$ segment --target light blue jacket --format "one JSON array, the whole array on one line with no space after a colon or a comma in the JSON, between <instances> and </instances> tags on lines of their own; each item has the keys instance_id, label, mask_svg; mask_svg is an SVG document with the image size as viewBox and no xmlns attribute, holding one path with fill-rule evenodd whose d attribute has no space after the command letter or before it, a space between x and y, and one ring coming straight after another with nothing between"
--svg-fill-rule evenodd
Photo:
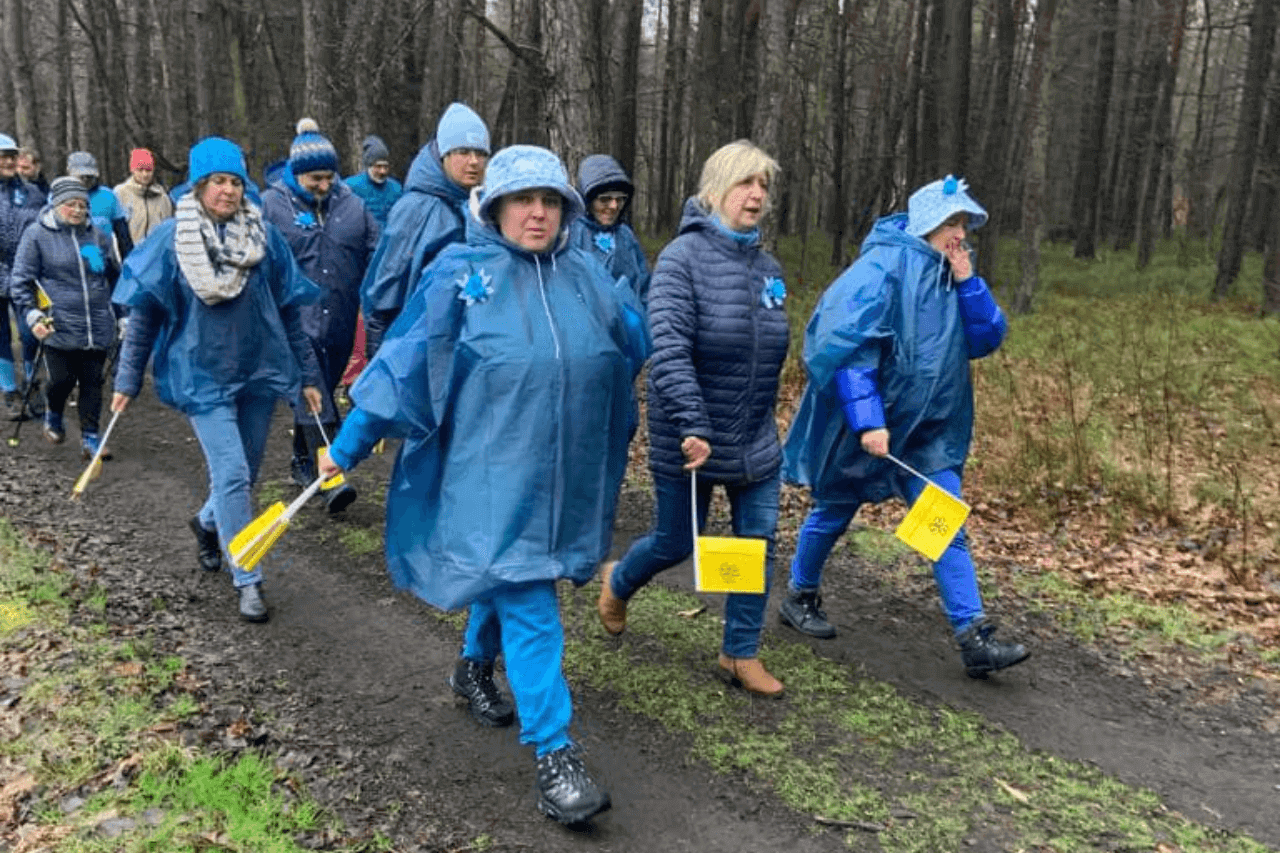
<instances>
[{"instance_id":1,"label":"light blue jacket","mask_svg":"<svg viewBox=\"0 0 1280 853\"><path fill-rule=\"evenodd\" d=\"M630 288L619 287L600 263L562 239L555 250L537 256L507 242L492 226L471 222L467 243L447 247L425 271L420 286L350 393L356 405L333 443L332 459L346 469L359 462L383 435L404 436L387 495L385 551L392 580L437 607L453 610L504 584L564 578L585 584L609 550L617 495L626 466L632 384L648 351L641 310Z\"/></svg>"},{"instance_id":2,"label":"light blue jacket","mask_svg":"<svg viewBox=\"0 0 1280 853\"><path fill-rule=\"evenodd\" d=\"M302 385L320 386L321 379L313 350L300 324L299 306L315 301L320 295L319 287L302 275L285 240L274 226L266 222L267 255L251 270L241 293L232 299L208 306L195 295L178 265L174 247L175 219L163 222L127 259L113 301L130 309L128 328L117 368L115 389L133 398L139 392L148 356L152 358L155 389L162 401L189 416L233 403L240 394L294 398Z\"/></svg>"},{"instance_id":3,"label":"light blue jacket","mask_svg":"<svg viewBox=\"0 0 1280 853\"><path fill-rule=\"evenodd\" d=\"M403 195L403 185L396 179L390 176L380 185L371 180L367 170L343 179L344 183L359 197L363 200L370 213L381 227L385 227L392 207Z\"/></svg>"},{"instance_id":4,"label":"light blue jacket","mask_svg":"<svg viewBox=\"0 0 1280 853\"><path fill-rule=\"evenodd\" d=\"M1002 342L1008 324L983 280L975 275L956 286L942 254L921 238L904 233L905 213L881 218L863 244L861 255L824 293L807 327L803 354L809 382L785 442L783 476L791 482L810 487L815 498L832 503L872 502L903 494L904 473L890 461L870 456L861 449L860 431L882 426L889 431L891 453L922 473L931 474L966 462L973 428L974 406L969 361L994 351ZM847 421L837 387L837 375L846 370L869 398L858 402L864 421L856 432Z\"/></svg>"}]
</instances>

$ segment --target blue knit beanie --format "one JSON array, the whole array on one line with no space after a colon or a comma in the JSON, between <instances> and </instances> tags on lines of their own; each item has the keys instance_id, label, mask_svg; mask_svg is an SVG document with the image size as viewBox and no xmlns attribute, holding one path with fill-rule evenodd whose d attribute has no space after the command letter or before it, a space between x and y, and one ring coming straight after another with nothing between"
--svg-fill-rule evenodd
<instances>
[{"instance_id":1,"label":"blue knit beanie","mask_svg":"<svg viewBox=\"0 0 1280 853\"><path fill-rule=\"evenodd\" d=\"M17 142L9 135L0 133L0 152L10 152L17 153L19 149Z\"/></svg>"},{"instance_id":2,"label":"blue knit beanie","mask_svg":"<svg viewBox=\"0 0 1280 853\"><path fill-rule=\"evenodd\" d=\"M220 137L206 137L189 150L188 182L193 187L201 180L214 173L225 173L235 175L247 184L250 180L242 151L233 141Z\"/></svg>"},{"instance_id":3,"label":"blue knit beanie","mask_svg":"<svg viewBox=\"0 0 1280 853\"><path fill-rule=\"evenodd\" d=\"M320 133L318 124L312 118L303 118L297 123L296 130L297 134L291 145L289 159L290 171L295 175L316 171L325 171L338 172L339 160L336 149L330 141Z\"/></svg>"},{"instance_id":4,"label":"blue knit beanie","mask_svg":"<svg viewBox=\"0 0 1280 853\"><path fill-rule=\"evenodd\" d=\"M935 181L920 188L911 195L908 205L908 221L905 229L906 233L923 238L953 215L962 212L968 215L967 229L974 230L981 227L988 220L988 214L967 192L968 186L965 180L949 175L944 179Z\"/></svg>"},{"instance_id":5,"label":"blue knit beanie","mask_svg":"<svg viewBox=\"0 0 1280 853\"><path fill-rule=\"evenodd\" d=\"M582 214L585 208L580 195L570 183L566 170L557 155L544 148L528 145L514 145L501 150L490 160L485 175L485 184L476 190L479 201L479 215L482 220L491 221L492 204L502 196L533 188L549 188L559 193L565 200L561 223L563 228L574 217Z\"/></svg>"},{"instance_id":6,"label":"blue knit beanie","mask_svg":"<svg viewBox=\"0 0 1280 853\"><path fill-rule=\"evenodd\" d=\"M436 137L437 147L441 157L458 148L476 149L490 154L490 142L488 129L479 115L469 107L461 103L454 102L446 109L439 122Z\"/></svg>"}]
</instances>

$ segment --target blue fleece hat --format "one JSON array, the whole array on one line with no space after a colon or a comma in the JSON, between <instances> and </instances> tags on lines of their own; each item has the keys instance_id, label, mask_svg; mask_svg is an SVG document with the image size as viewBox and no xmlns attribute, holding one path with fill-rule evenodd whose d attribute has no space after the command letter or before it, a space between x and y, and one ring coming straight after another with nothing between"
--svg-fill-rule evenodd
<instances>
[{"instance_id":1,"label":"blue fleece hat","mask_svg":"<svg viewBox=\"0 0 1280 853\"><path fill-rule=\"evenodd\" d=\"M291 145L289 159L290 171L295 175L316 171L338 172L339 160L336 149L330 141L320 133L318 123L312 118L302 118L296 125L296 136Z\"/></svg>"},{"instance_id":2,"label":"blue fleece hat","mask_svg":"<svg viewBox=\"0 0 1280 853\"><path fill-rule=\"evenodd\" d=\"M204 138L189 150L188 181L193 187L201 180L214 173L228 173L238 177L247 184L249 182L248 173L243 154L238 145L227 139L217 136Z\"/></svg>"},{"instance_id":3,"label":"blue fleece hat","mask_svg":"<svg viewBox=\"0 0 1280 853\"><path fill-rule=\"evenodd\" d=\"M0 134L0 152L11 152L16 153L20 149L14 138L6 134Z\"/></svg>"},{"instance_id":4,"label":"blue fleece hat","mask_svg":"<svg viewBox=\"0 0 1280 853\"><path fill-rule=\"evenodd\" d=\"M572 218L582 214L585 208L581 197L571 184L566 171L558 156L545 148L529 145L515 145L502 149L493 156L486 169L484 185L476 190L479 201L479 218L492 222L491 211L493 203L502 196L533 188L549 188L559 193L565 200L562 216L562 227L568 224Z\"/></svg>"},{"instance_id":5,"label":"blue fleece hat","mask_svg":"<svg viewBox=\"0 0 1280 853\"><path fill-rule=\"evenodd\" d=\"M908 205L908 221L905 229L906 233L923 238L953 215L962 212L968 215L967 229L974 230L981 227L988 220L988 214L967 192L968 186L965 180L949 175L943 179L935 181L920 188L911 195Z\"/></svg>"},{"instance_id":6,"label":"blue fleece hat","mask_svg":"<svg viewBox=\"0 0 1280 853\"><path fill-rule=\"evenodd\" d=\"M446 109L438 124L436 137L437 147L441 157L458 148L475 149L490 153L489 131L480 116L465 104L454 102Z\"/></svg>"}]
</instances>

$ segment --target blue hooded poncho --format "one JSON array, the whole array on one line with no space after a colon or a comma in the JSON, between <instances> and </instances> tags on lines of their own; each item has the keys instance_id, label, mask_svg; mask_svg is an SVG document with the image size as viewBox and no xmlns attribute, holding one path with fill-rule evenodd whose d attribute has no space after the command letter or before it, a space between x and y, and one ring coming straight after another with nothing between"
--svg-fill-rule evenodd
<instances>
[{"instance_id":1,"label":"blue hooded poncho","mask_svg":"<svg viewBox=\"0 0 1280 853\"><path fill-rule=\"evenodd\" d=\"M411 165L405 184L403 195L392 208L385 228L366 271L360 294L366 325L376 345L389 322L402 310L425 268L444 246L464 240L468 191L448 178L443 169L436 145L433 141L421 149Z\"/></svg>"},{"instance_id":2,"label":"blue hooded poncho","mask_svg":"<svg viewBox=\"0 0 1280 853\"><path fill-rule=\"evenodd\" d=\"M301 273L286 242L274 226L266 222L267 254L250 272L240 295L215 305L206 305L196 296L180 270L174 247L175 218L163 222L127 259L113 297L115 304L130 307L130 337L135 322L145 323L157 333L151 350L155 391L163 402L188 415L231 403L243 392L293 399L302 384L321 384L316 360L298 318L298 307L317 300L321 290ZM132 397L139 392L148 352L134 352L127 337L117 372L115 389Z\"/></svg>"},{"instance_id":3,"label":"blue hooded poncho","mask_svg":"<svg viewBox=\"0 0 1280 853\"><path fill-rule=\"evenodd\" d=\"M963 464L967 456L972 433L974 409L969 360L991 353L1003 339L1006 324L982 279L974 276L955 286L942 255L922 238L905 233L906 213L881 218L863 244L860 257L826 290L807 325L803 355L809 382L784 444L784 479L811 488L814 498L831 503L877 502L902 493L903 473L890 461L871 456L861 449L860 438L847 424L836 388L836 373L848 368L876 379L892 454L926 475Z\"/></svg>"},{"instance_id":4,"label":"blue hooded poncho","mask_svg":"<svg viewBox=\"0 0 1280 853\"><path fill-rule=\"evenodd\" d=\"M466 243L447 247L425 271L420 286L350 393L357 405L332 446L333 461L348 469L384 434L405 436L387 493L386 554L392 580L438 608L455 609L504 584L567 578L579 584L587 582L609 550L617 495L626 466L632 384L648 352L640 306L629 288L619 286L599 263L561 237L555 249L536 255L505 240L492 225L471 219Z\"/></svg>"},{"instance_id":5,"label":"blue hooded poncho","mask_svg":"<svg viewBox=\"0 0 1280 853\"><path fill-rule=\"evenodd\" d=\"M634 232L622 219L629 202L621 208L613 225L606 227L597 222L589 211L595 196L607 190L620 190L630 194L634 192L634 187L625 172L615 159L607 155L593 155L585 159L579 167L577 188L587 207L587 213L573 221L571 228L571 239L573 244L594 254L601 260L615 278L626 277L643 304L647 302L650 272L644 252Z\"/></svg>"}]
</instances>

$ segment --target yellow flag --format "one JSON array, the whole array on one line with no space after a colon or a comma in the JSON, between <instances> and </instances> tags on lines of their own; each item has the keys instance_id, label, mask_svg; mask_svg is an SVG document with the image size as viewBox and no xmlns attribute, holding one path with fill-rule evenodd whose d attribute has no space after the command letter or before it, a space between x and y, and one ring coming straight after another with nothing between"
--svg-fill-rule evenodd
<instances>
[{"instance_id":1,"label":"yellow flag","mask_svg":"<svg viewBox=\"0 0 1280 853\"><path fill-rule=\"evenodd\" d=\"M714 593L751 593L760 594L764 592L766 540L762 539L699 536L695 538L695 587L699 592Z\"/></svg>"},{"instance_id":2,"label":"yellow flag","mask_svg":"<svg viewBox=\"0 0 1280 853\"><path fill-rule=\"evenodd\" d=\"M896 536L909 546L933 561L938 560L966 520L970 510L967 504L929 482L895 532Z\"/></svg>"}]
</instances>

